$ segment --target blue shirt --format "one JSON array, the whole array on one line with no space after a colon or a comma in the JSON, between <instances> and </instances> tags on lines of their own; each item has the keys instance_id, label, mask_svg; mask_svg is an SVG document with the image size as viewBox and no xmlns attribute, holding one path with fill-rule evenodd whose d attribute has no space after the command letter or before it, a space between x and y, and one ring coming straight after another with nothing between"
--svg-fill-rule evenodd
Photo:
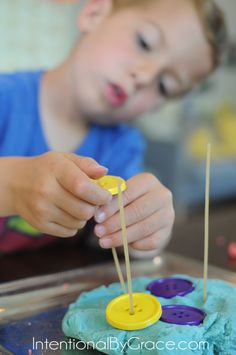
<instances>
[{"instance_id":1,"label":"blue shirt","mask_svg":"<svg viewBox=\"0 0 236 355\"><path fill-rule=\"evenodd\" d=\"M50 150L47 144L41 124L39 101L38 99L42 74L42 71L36 72L21 72L10 74L0 74L0 156L33 156L42 154ZM99 163L107 167L110 175L119 175L126 179L136 174L142 170L143 162L144 143L141 135L137 129L125 124L106 126L96 124L92 124L82 144L76 149L75 153L81 156L88 156L93 158Z\"/></svg>"}]
</instances>

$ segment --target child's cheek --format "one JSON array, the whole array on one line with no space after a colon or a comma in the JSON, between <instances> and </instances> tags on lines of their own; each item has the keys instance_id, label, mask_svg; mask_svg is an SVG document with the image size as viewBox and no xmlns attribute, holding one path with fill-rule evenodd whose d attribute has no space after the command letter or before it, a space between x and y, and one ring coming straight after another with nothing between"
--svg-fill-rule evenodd
<instances>
[{"instance_id":1,"label":"child's cheek","mask_svg":"<svg viewBox=\"0 0 236 355\"><path fill-rule=\"evenodd\" d=\"M151 90L146 90L146 91L138 93L134 96L132 104L133 110L134 110L136 114L140 114L152 111L154 108L161 104L161 102L160 98L158 98L157 94L152 92Z\"/></svg>"}]
</instances>

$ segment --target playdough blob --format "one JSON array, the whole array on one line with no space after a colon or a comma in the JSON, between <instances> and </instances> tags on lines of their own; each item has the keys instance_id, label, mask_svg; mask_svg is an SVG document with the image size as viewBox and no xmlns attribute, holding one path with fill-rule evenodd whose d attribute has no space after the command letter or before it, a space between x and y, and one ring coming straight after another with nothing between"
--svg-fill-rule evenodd
<instances>
[{"instance_id":1,"label":"playdough blob","mask_svg":"<svg viewBox=\"0 0 236 355\"><path fill-rule=\"evenodd\" d=\"M70 305L62 324L65 335L79 340L91 344L101 352L112 355L121 354L132 355L136 354L149 355L178 355L182 354L191 355L236 355L236 287L230 284L220 280L208 280L207 302L203 303L203 280L190 277L186 275L174 275L173 277L187 280L193 283L195 289L184 296L177 296L170 299L162 297L157 297L163 309L163 316L164 314L165 306L186 306L194 308L198 310L198 317L204 311L205 317L199 325L184 325L161 321L161 319L145 329L137 330L123 330L115 328L108 323L106 319L106 308L109 303L122 294L120 283L111 283L108 287L102 286L91 291L82 293L76 301ZM147 286L158 278L149 278L144 277L133 279L133 292L151 294L147 289ZM166 349L167 345L170 341L174 345L172 351ZM179 349L183 344L187 347L185 351Z\"/></svg>"}]
</instances>

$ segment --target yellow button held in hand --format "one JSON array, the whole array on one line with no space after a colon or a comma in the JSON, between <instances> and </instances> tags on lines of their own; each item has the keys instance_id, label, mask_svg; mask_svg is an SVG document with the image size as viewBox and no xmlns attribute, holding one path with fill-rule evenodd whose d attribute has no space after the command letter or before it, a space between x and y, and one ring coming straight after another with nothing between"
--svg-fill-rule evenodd
<instances>
[{"instance_id":1,"label":"yellow button held in hand","mask_svg":"<svg viewBox=\"0 0 236 355\"><path fill-rule=\"evenodd\" d=\"M94 181L101 187L105 189L111 193L113 195L117 195L118 193L118 181L120 182L121 190L122 192L126 190L126 184L125 180L121 178L116 176L111 176L107 175Z\"/></svg>"},{"instance_id":2,"label":"yellow button held in hand","mask_svg":"<svg viewBox=\"0 0 236 355\"><path fill-rule=\"evenodd\" d=\"M106 312L106 318L108 323L115 328L123 330L137 330L146 328L152 325L157 322L160 318L162 314L162 310L160 302L153 296L148 294L140 293L133 293L133 298L135 314L131 315L130 310L129 295L127 294L118 297L114 299L107 305Z\"/></svg>"}]
</instances>

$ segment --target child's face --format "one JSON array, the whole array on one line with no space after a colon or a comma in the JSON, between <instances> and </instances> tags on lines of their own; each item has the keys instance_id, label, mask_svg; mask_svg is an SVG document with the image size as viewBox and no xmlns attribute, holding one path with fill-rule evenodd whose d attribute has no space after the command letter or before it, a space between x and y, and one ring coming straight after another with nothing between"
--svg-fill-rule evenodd
<instances>
[{"instance_id":1,"label":"child's face","mask_svg":"<svg viewBox=\"0 0 236 355\"><path fill-rule=\"evenodd\" d=\"M156 109L168 99L189 90L194 84L206 76L212 70L212 63L210 51L210 47L207 42L199 19L195 9L189 0L158 0L147 9L131 8L118 11L107 16L105 9L111 0L90 0L87 11L82 12L80 20L80 26L83 36L77 48L75 59L74 83L79 106L84 116L92 121L112 124L118 122L131 120L145 113ZM99 2L101 7L91 11ZM98 15L103 6L104 11Z\"/></svg>"}]
</instances>

